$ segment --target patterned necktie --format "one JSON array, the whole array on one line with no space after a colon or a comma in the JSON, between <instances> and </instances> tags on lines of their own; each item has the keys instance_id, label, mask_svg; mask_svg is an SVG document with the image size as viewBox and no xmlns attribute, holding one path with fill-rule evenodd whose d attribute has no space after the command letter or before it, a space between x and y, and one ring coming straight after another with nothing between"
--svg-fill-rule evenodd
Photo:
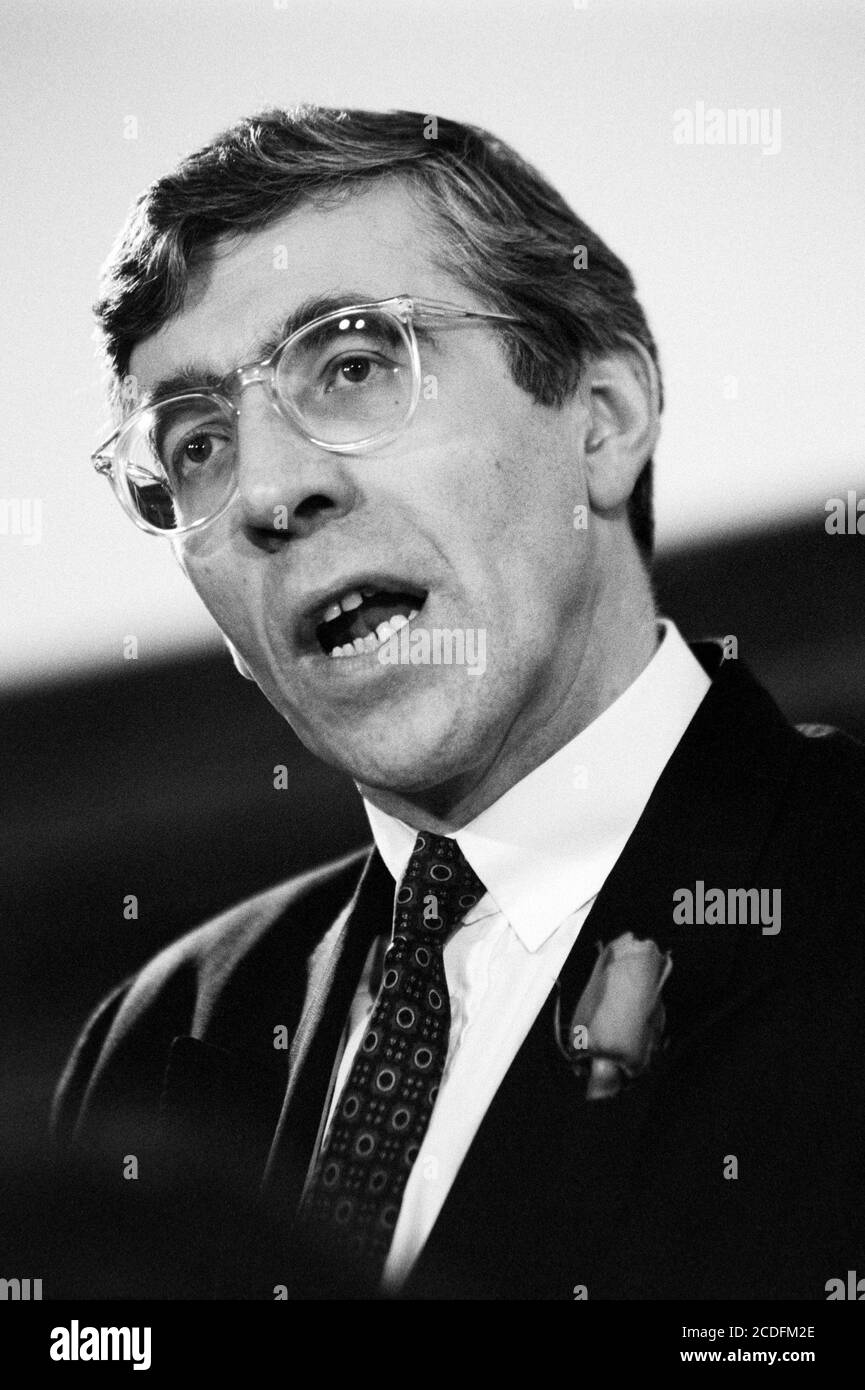
<instances>
[{"instance_id":1,"label":"patterned necktie","mask_svg":"<svg viewBox=\"0 0 865 1390\"><path fill-rule=\"evenodd\" d=\"M396 894L392 938L385 954L380 990L328 1130L301 1207L300 1220L355 1264L371 1282L381 1276L407 1182L431 1118L447 1055L450 1013L443 958L444 943L466 913L486 892L454 840L424 832L419 835Z\"/></svg>"}]
</instances>

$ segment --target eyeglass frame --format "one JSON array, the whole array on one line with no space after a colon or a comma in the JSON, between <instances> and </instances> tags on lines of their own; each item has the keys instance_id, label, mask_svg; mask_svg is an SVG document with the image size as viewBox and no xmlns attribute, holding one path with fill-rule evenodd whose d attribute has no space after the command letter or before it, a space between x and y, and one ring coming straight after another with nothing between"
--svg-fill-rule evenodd
<instances>
[{"instance_id":1,"label":"eyeglass frame","mask_svg":"<svg viewBox=\"0 0 865 1390\"><path fill-rule=\"evenodd\" d=\"M224 504L213 514L185 526L169 529L152 526L138 513L134 514L123 498L114 469L118 440L150 410L194 397L210 398L238 416L240 408L231 397L237 398L248 385L264 384L276 411L309 442L332 453L355 453L374 446L390 442L406 429L414 416L419 401L422 376L419 350L414 324L414 315L465 320L472 319L525 324L518 316L498 312L470 310L447 302L402 294L381 300L348 305L318 316L297 328L283 340L264 358L238 366L221 379L216 387L191 387L155 403L141 402L90 456L92 467L109 482L122 509L144 533L165 537L172 537L198 530L218 519L231 506L238 493L235 462L235 485ZM412 371L412 391L405 418L398 427L356 442L333 444L314 438L288 410L276 386L276 374L280 361L293 342L330 319L373 310L388 312L401 323L407 334Z\"/></svg>"}]
</instances>

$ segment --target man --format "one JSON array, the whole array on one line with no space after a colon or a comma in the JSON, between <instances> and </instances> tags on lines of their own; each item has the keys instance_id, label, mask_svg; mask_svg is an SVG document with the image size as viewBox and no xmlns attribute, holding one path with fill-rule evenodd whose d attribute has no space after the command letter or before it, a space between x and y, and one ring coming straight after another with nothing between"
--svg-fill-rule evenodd
<instances>
[{"instance_id":1,"label":"man","mask_svg":"<svg viewBox=\"0 0 865 1390\"><path fill-rule=\"evenodd\" d=\"M119 429L94 458L136 524L163 536L224 634L236 662L316 754L354 778L369 816L374 847L254 898L175 944L109 998L90 1022L60 1084L54 1123L66 1175L98 1249L76 1265L70 1291L158 1297L825 1298L826 1282L862 1261L862 893L863 753L843 736L809 737L792 730L743 668L712 643L689 650L672 623L657 620L651 585L651 470L662 400L656 349L627 269L536 172L486 132L427 116L305 109L245 120L144 193L110 260L97 313L114 379Z\"/></svg>"}]
</instances>

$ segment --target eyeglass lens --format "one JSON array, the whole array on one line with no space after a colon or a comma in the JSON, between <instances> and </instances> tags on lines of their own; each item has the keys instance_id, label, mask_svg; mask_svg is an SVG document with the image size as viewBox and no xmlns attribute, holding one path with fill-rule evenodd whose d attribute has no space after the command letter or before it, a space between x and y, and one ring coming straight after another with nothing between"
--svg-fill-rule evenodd
<instances>
[{"instance_id":1,"label":"eyeglass lens","mask_svg":"<svg viewBox=\"0 0 865 1390\"><path fill-rule=\"evenodd\" d=\"M389 312L374 309L335 315L309 326L283 351L276 364L274 384L281 407L313 442L341 446L367 444L401 428L411 409L414 377L410 339L402 323ZM215 515L227 502L235 486L236 414L226 403L201 393L163 402L143 412L119 440L115 472L128 507L152 528L169 531L184 528Z\"/></svg>"}]
</instances>

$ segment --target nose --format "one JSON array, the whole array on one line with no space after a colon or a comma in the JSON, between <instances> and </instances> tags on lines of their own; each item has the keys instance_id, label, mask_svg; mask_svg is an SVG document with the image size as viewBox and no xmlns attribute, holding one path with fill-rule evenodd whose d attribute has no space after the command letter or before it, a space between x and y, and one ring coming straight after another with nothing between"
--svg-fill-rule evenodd
<instances>
[{"instance_id":1,"label":"nose","mask_svg":"<svg viewBox=\"0 0 865 1390\"><path fill-rule=\"evenodd\" d=\"M349 513L357 501L357 489L347 457L325 449L309 441L273 405L266 390L257 384L245 391L238 406L236 476L239 508L243 524L251 531L289 537L309 535L323 525Z\"/></svg>"}]
</instances>

